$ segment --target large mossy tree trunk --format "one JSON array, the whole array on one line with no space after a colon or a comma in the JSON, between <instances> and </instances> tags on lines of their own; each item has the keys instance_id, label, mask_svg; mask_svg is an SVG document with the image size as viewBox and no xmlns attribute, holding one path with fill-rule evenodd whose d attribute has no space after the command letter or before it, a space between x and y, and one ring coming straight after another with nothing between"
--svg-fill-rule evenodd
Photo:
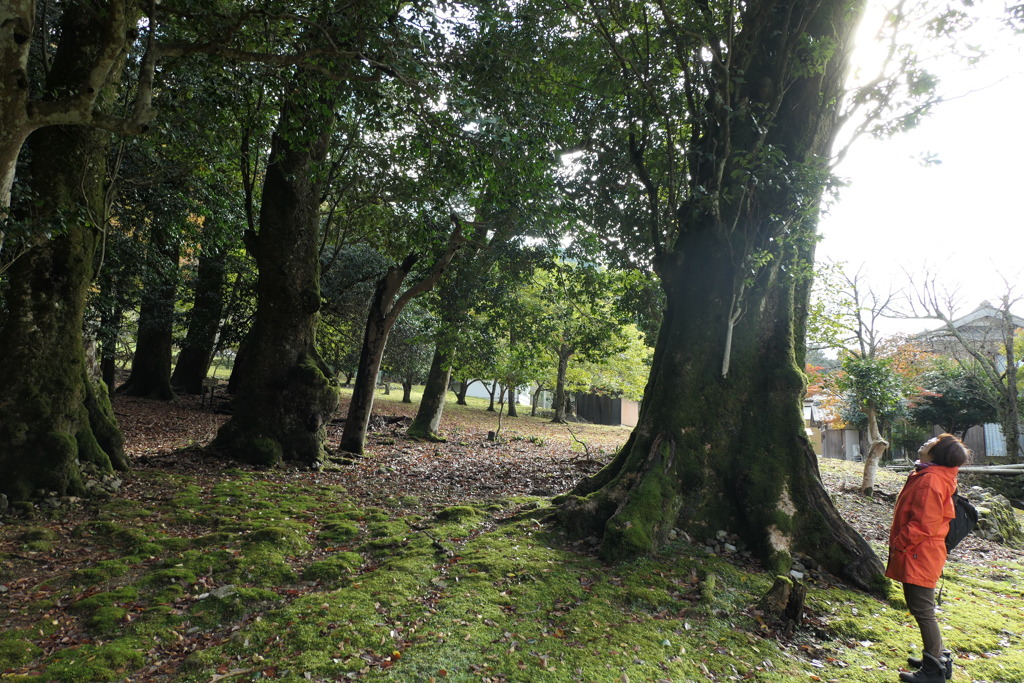
<instances>
[{"instance_id":1,"label":"large mossy tree trunk","mask_svg":"<svg viewBox=\"0 0 1024 683\"><path fill-rule=\"evenodd\" d=\"M823 566L864 588L878 587L884 568L868 544L839 514L825 490L802 422L803 373L797 363L804 337L805 277L813 256L813 240L831 145L836 135L850 40L860 16L860 4L834 0L813 4L795 0L788 2L753 2L740 8L736 36L709 38L713 50L728 49L728 58L705 62L709 71L691 90L693 120L687 191L676 212L680 227L673 243L662 245L655 259L667 301L637 427L610 465L558 501L557 517L570 532L599 536L601 557L614 562L657 550L678 526L700 539L723 529L737 534L774 572L787 573L793 553L800 551L817 558ZM637 159L643 151L631 140L623 143ZM811 55L800 46L829 46ZM689 45L691 36L677 36Z\"/></svg>"},{"instance_id":2,"label":"large mossy tree trunk","mask_svg":"<svg viewBox=\"0 0 1024 683\"><path fill-rule=\"evenodd\" d=\"M722 377L722 339L727 328L734 267L725 243L706 238L687 240L687 253L703 255L698 264L666 270L667 308L638 425L613 462L591 479L583 481L561 503L560 520L576 533L602 536L601 555L612 562L657 550L674 527L686 528L700 539L723 529L737 534L776 571L788 570L791 554L798 550L818 558L825 566L867 587L883 569L870 547L840 516L821 483L815 453L804 435L800 404L804 378L794 361L793 286L780 271L749 298L750 306L761 313L733 331L732 356L728 376ZM701 286L706 296L691 296Z\"/></svg>"},{"instance_id":3,"label":"large mossy tree trunk","mask_svg":"<svg viewBox=\"0 0 1024 683\"><path fill-rule=\"evenodd\" d=\"M104 216L105 156L110 136L85 127L50 127L36 131L27 141L30 191L42 199L27 217L39 232L52 232L55 236L29 249L10 268L5 296L8 312L0 332L0 493L21 501L45 489L62 495L86 493L84 478L90 473L130 469L123 448L123 437L114 418L106 388L87 368L83 339L84 306L93 276L93 262L100 236L99 217ZM80 81L100 38L99 18L85 8L75 5L65 8L59 45L51 66L46 92L59 92Z\"/></svg>"},{"instance_id":4,"label":"large mossy tree trunk","mask_svg":"<svg viewBox=\"0 0 1024 683\"><path fill-rule=\"evenodd\" d=\"M225 267L222 255L205 253L200 256L197 272L193 300L193 306L188 318L188 330L171 377L171 384L177 390L191 394L201 394L203 381L206 377L213 359L218 331L223 310L223 294L225 283Z\"/></svg>"},{"instance_id":5,"label":"large mossy tree trunk","mask_svg":"<svg viewBox=\"0 0 1024 683\"><path fill-rule=\"evenodd\" d=\"M178 276L179 248L168 233L168 228L153 227L152 255L147 278L149 283L143 293L139 315L136 345L132 360L132 368L129 377L124 384L117 388L116 393L131 396L161 400L170 400L175 397L171 385L171 373L173 328Z\"/></svg>"},{"instance_id":6,"label":"large mossy tree trunk","mask_svg":"<svg viewBox=\"0 0 1024 683\"><path fill-rule=\"evenodd\" d=\"M232 418L222 426L211 447L241 461L270 466L284 460L317 466L325 452L326 426L339 401L338 389L328 379L333 376L316 350L315 333L320 302L319 281L319 214L324 163L333 126L331 95L319 89L335 87L310 70L300 69L287 92L273 139L263 186L258 235L250 235L247 242L259 268L255 322L245 342L244 371L239 377Z\"/></svg>"},{"instance_id":7,"label":"large mossy tree trunk","mask_svg":"<svg viewBox=\"0 0 1024 683\"><path fill-rule=\"evenodd\" d=\"M407 432L410 437L441 442L445 439L439 435L440 424L451 374L451 366L448 356L445 352L443 342L439 342L435 349L430 368L424 387L423 394L416 415Z\"/></svg>"}]
</instances>

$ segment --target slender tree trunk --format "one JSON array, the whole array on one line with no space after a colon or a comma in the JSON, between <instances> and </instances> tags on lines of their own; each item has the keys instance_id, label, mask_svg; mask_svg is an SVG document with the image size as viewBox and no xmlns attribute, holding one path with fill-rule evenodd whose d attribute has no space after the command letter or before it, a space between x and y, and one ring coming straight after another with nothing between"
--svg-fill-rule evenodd
<instances>
[{"instance_id":1,"label":"slender tree trunk","mask_svg":"<svg viewBox=\"0 0 1024 683\"><path fill-rule=\"evenodd\" d=\"M403 394L402 403L412 403L411 394L412 389L413 385L413 378L409 377L402 381Z\"/></svg>"},{"instance_id":2,"label":"slender tree trunk","mask_svg":"<svg viewBox=\"0 0 1024 683\"><path fill-rule=\"evenodd\" d=\"M889 444L882 436L878 424L877 409L872 402L867 408L869 448L865 458L861 488L861 493L872 496L879 462L883 453Z\"/></svg>"},{"instance_id":3,"label":"slender tree trunk","mask_svg":"<svg viewBox=\"0 0 1024 683\"><path fill-rule=\"evenodd\" d=\"M190 394L199 394L212 362L223 308L223 293L225 281L225 269L222 254L206 254L200 256L193 300L193 306L190 313L187 333L171 378L172 387Z\"/></svg>"},{"instance_id":4,"label":"slender tree trunk","mask_svg":"<svg viewBox=\"0 0 1024 683\"><path fill-rule=\"evenodd\" d=\"M486 412L495 412L496 396L499 385L495 379L488 387L489 396L490 398L488 407Z\"/></svg>"},{"instance_id":5,"label":"slender tree trunk","mask_svg":"<svg viewBox=\"0 0 1024 683\"><path fill-rule=\"evenodd\" d=\"M1012 314L1009 309L1009 300L1004 300L1003 310L1005 331L1004 336L1004 346L1006 361L1006 386L1004 416L1002 422L1002 426L1006 442L1008 459L1010 463L1020 463L1022 459L1020 440L1020 395L1018 385L1018 373L1013 370L1019 366L1014 345L1016 328L1012 321Z\"/></svg>"},{"instance_id":6,"label":"slender tree trunk","mask_svg":"<svg viewBox=\"0 0 1024 683\"><path fill-rule=\"evenodd\" d=\"M444 441L443 437L439 436L439 429L451 372L451 366L447 355L443 349L441 342L436 347L426 381L422 398L416 415L407 432L410 437L434 441Z\"/></svg>"},{"instance_id":7,"label":"slender tree trunk","mask_svg":"<svg viewBox=\"0 0 1024 683\"><path fill-rule=\"evenodd\" d=\"M566 423L566 407L568 399L566 392L566 380L568 363L572 353L567 345L563 344L558 347L557 356L558 362L556 383L553 401L554 412L553 423Z\"/></svg>"},{"instance_id":8,"label":"slender tree trunk","mask_svg":"<svg viewBox=\"0 0 1024 683\"><path fill-rule=\"evenodd\" d=\"M0 491L13 500L24 500L43 490L64 494L85 494L84 478L86 467L101 472L130 468L123 450L123 437L114 418L106 388L87 371L83 340L84 305L93 275L93 262L104 214L105 155L109 142L108 135L85 127L42 128L29 138L31 191L44 201L29 218L41 232L62 224L63 231L31 248L12 265L5 299L8 309L0 334ZM58 92L78 82L99 37L98 19L81 7L69 6L63 17L60 43L51 68L47 91Z\"/></svg>"},{"instance_id":9,"label":"slender tree trunk","mask_svg":"<svg viewBox=\"0 0 1024 683\"><path fill-rule=\"evenodd\" d=\"M337 88L312 72L300 69L286 97L273 139L264 181L258 236L250 240L259 269L255 323L246 341L245 367L239 378L233 416L219 431L211 447L243 461L269 466L286 459L316 466L323 456L327 424L340 399L338 389L330 381L332 373L317 353L315 335L320 300L319 287L319 212L322 193L320 165L325 161L333 125L333 94L319 88Z\"/></svg>"},{"instance_id":10,"label":"slender tree trunk","mask_svg":"<svg viewBox=\"0 0 1024 683\"><path fill-rule=\"evenodd\" d=\"M515 386L514 388L510 383L507 392L507 403L508 407L507 412L507 417L518 417L518 411L516 401L517 396Z\"/></svg>"},{"instance_id":11,"label":"slender tree trunk","mask_svg":"<svg viewBox=\"0 0 1024 683\"><path fill-rule=\"evenodd\" d=\"M117 389L117 393L132 396L164 400L174 399L171 380L172 341L175 303L177 287L179 249L168 238L166 227L154 228L150 269L153 282L143 294L139 317L137 337L131 373L127 381Z\"/></svg>"}]
</instances>

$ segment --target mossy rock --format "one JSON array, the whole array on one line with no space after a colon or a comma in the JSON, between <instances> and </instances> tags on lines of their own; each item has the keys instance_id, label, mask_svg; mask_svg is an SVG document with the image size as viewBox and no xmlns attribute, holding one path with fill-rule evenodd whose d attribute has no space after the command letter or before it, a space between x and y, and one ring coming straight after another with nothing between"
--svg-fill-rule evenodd
<instances>
[{"instance_id":1,"label":"mossy rock","mask_svg":"<svg viewBox=\"0 0 1024 683\"><path fill-rule=\"evenodd\" d=\"M84 645L80 647L58 651L44 671L42 680L81 682L103 682L128 679L130 673L142 667L145 663L146 646L130 639L120 639L101 645Z\"/></svg>"},{"instance_id":2,"label":"mossy rock","mask_svg":"<svg viewBox=\"0 0 1024 683\"><path fill-rule=\"evenodd\" d=\"M97 608L86 620L85 624L88 630L95 635L109 636L117 634L124 629L128 610L114 605L108 605Z\"/></svg>"},{"instance_id":3,"label":"mossy rock","mask_svg":"<svg viewBox=\"0 0 1024 683\"><path fill-rule=\"evenodd\" d=\"M270 587L295 583L298 577L295 571L285 560L284 556L264 546L257 546L257 548L248 550L236 559L233 570L230 575L237 581L263 587Z\"/></svg>"},{"instance_id":4,"label":"mossy rock","mask_svg":"<svg viewBox=\"0 0 1024 683\"><path fill-rule=\"evenodd\" d=\"M95 594L77 601L70 606L69 610L74 613L83 614L88 614L93 612L98 609L109 606L131 602L137 600L139 593L134 587L129 586L125 586L112 591Z\"/></svg>"},{"instance_id":5,"label":"mossy rock","mask_svg":"<svg viewBox=\"0 0 1024 683\"><path fill-rule=\"evenodd\" d=\"M196 576L194 572L187 568L183 567L166 568L156 569L145 574L139 581L139 585L146 587L158 589L165 587L170 584L175 584L181 586L193 585L196 581Z\"/></svg>"},{"instance_id":6,"label":"mossy rock","mask_svg":"<svg viewBox=\"0 0 1024 683\"><path fill-rule=\"evenodd\" d=\"M288 526L278 525L270 526L255 530L246 535L244 542L244 546L268 546L280 551L287 551L297 555L310 551L310 545L305 536L305 530L301 530Z\"/></svg>"},{"instance_id":7,"label":"mossy rock","mask_svg":"<svg viewBox=\"0 0 1024 683\"><path fill-rule=\"evenodd\" d=\"M358 536L360 532L359 526L352 521L345 520L343 521L330 522L324 525L318 535L318 540L323 543L328 544L337 544L349 542Z\"/></svg>"},{"instance_id":8,"label":"mossy rock","mask_svg":"<svg viewBox=\"0 0 1024 683\"><path fill-rule=\"evenodd\" d=\"M326 584L335 584L357 572L363 563L363 558L360 554L353 552L340 552L330 557L312 564L307 567L303 573L303 579L309 581L319 581Z\"/></svg>"},{"instance_id":9,"label":"mossy rock","mask_svg":"<svg viewBox=\"0 0 1024 683\"><path fill-rule=\"evenodd\" d=\"M228 546L238 541L240 537L236 534L222 531L203 535L192 540L192 547Z\"/></svg>"},{"instance_id":10,"label":"mossy rock","mask_svg":"<svg viewBox=\"0 0 1024 683\"><path fill-rule=\"evenodd\" d=\"M60 536L54 531L45 527L33 527L27 529L17 536L17 540L24 544L28 544L38 542L53 542L59 540Z\"/></svg>"},{"instance_id":11,"label":"mossy rock","mask_svg":"<svg viewBox=\"0 0 1024 683\"><path fill-rule=\"evenodd\" d=\"M370 537L376 539L390 537L403 537L409 533L410 529L404 522L376 522L368 525L367 530Z\"/></svg>"},{"instance_id":12,"label":"mossy rock","mask_svg":"<svg viewBox=\"0 0 1024 683\"><path fill-rule=\"evenodd\" d=\"M0 671L12 669L31 661L42 654L42 650L33 643L33 635L30 631L22 630L12 630L0 633Z\"/></svg>"},{"instance_id":13,"label":"mossy rock","mask_svg":"<svg viewBox=\"0 0 1024 683\"><path fill-rule=\"evenodd\" d=\"M97 521L79 525L72 529L71 534L74 538L88 539L94 543L136 551L145 554L157 554L163 549L158 545L151 543L148 537L136 529L122 527L110 521Z\"/></svg>"},{"instance_id":14,"label":"mossy rock","mask_svg":"<svg viewBox=\"0 0 1024 683\"><path fill-rule=\"evenodd\" d=\"M452 506L439 511L435 514L435 518L440 521L453 521L458 522L476 519L482 516L482 512L473 507L467 506Z\"/></svg>"},{"instance_id":15,"label":"mossy rock","mask_svg":"<svg viewBox=\"0 0 1024 683\"><path fill-rule=\"evenodd\" d=\"M252 613L266 610L281 602L281 598L275 593L266 589L238 587L226 585L212 591L194 604L189 612L189 619L193 625L206 629L217 627L227 627L245 619Z\"/></svg>"}]
</instances>

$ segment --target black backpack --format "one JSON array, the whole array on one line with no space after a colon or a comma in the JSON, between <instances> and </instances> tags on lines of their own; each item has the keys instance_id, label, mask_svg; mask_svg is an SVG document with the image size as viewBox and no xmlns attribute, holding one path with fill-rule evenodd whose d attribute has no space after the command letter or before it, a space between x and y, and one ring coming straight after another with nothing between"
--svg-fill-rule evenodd
<instances>
[{"instance_id":1,"label":"black backpack","mask_svg":"<svg viewBox=\"0 0 1024 683\"><path fill-rule=\"evenodd\" d=\"M947 552L951 551L969 534L976 528L978 521L978 513L976 509L967 498L954 491L952 499L956 516L950 522L949 529L945 541Z\"/></svg>"}]
</instances>

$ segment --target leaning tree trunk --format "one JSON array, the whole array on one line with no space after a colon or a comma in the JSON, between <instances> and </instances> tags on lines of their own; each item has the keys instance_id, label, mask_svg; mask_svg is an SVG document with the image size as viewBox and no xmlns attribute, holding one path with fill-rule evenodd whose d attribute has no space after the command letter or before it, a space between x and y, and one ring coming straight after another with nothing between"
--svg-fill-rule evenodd
<instances>
[{"instance_id":1,"label":"leaning tree trunk","mask_svg":"<svg viewBox=\"0 0 1024 683\"><path fill-rule=\"evenodd\" d=\"M877 408L872 402L867 408L869 449L864 464L862 482L860 489L862 494L870 496L873 494L878 465L882 455L889 444L882 436L878 425Z\"/></svg>"},{"instance_id":2,"label":"leaning tree trunk","mask_svg":"<svg viewBox=\"0 0 1024 683\"><path fill-rule=\"evenodd\" d=\"M458 250L465 241L462 231L462 223L456 215L452 215L454 226L446 245L426 274L399 295L399 290L420 257L412 253L400 264L391 267L378 283L371 303L350 404L339 446L340 451L351 456L362 456L364 448L366 435L373 404L375 384L388 336L398 317L412 299L432 289L448 267Z\"/></svg>"},{"instance_id":3,"label":"leaning tree trunk","mask_svg":"<svg viewBox=\"0 0 1024 683\"><path fill-rule=\"evenodd\" d=\"M200 256L193 298L193 307L190 313L186 338L178 357L170 382L174 388L189 394L200 394L212 361L223 308L223 292L225 281L225 269L222 254L204 254Z\"/></svg>"},{"instance_id":4,"label":"leaning tree trunk","mask_svg":"<svg viewBox=\"0 0 1024 683\"><path fill-rule=\"evenodd\" d=\"M836 133L850 39L860 15L860 4L834 0L815 3L793 2L752 2L739 8L737 36L712 38L713 50L729 50L728 59L707 61L708 75L688 91L695 97L710 96L687 113L694 119L688 194L674 213L681 226L674 243L661 246L656 261L667 302L637 426L613 462L558 501L557 515L568 531L599 536L601 557L613 562L657 550L677 526L701 539L721 529L735 533L774 571L786 573L797 550L816 557L826 568L865 588L877 586L884 568L866 541L840 516L824 488L802 421L803 374L795 362L802 335L798 280L809 265L827 158ZM798 45L829 45L812 65ZM737 104L733 109L722 108L723 100Z\"/></svg>"},{"instance_id":5,"label":"leaning tree trunk","mask_svg":"<svg viewBox=\"0 0 1024 683\"><path fill-rule=\"evenodd\" d=\"M326 157L333 124L331 96L318 91L319 76L301 69L287 95L273 139L263 187L258 235L249 240L259 269L255 323L246 341L246 355L233 404L233 416L219 431L211 447L243 461L269 466L284 460L316 465L322 460L328 420L339 403L339 390L330 383L331 374L316 350L315 335L319 305L319 216L322 174L318 168Z\"/></svg>"},{"instance_id":6,"label":"leaning tree trunk","mask_svg":"<svg viewBox=\"0 0 1024 683\"><path fill-rule=\"evenodd\" d=\"M123 438L114 418L106 388L87 371L83 340L84 307L93 274L93 262L100 234L96 216L103 215L106 134L79 127L49 127L35 132L27 144L31 157L30 182L32 191L44 201L38 213L29 218L43 229L61 222L65 231L25 252L10 268L6 302L8 309L0 337L0 491L15 500L27 499L42 489L64 495L85 493L84 472L89 467L101 472L130 468L123 450ZM94 36L90 21L73 21L69 10L62 40L51 70L52 75L72 74ZM52 80L49 85L58 91L63 84Z\"/></svg>"},{"instance_id":7,"label":"leaning tree trunk","mask_svg":"<svg viewBox=\"0 0 1024 683\"><path fill-rule=\"evenodd\" d=\"M424 387L423 395L415 417L407 431L409 437L433 441L442 442L446 440L438 434L451 372L451 366L447 355L443 349L443 342L439 342L436 348Z\"/></svg>"},{"instance_id":8,"label":"leaning tree trunk","mask_svg":"<svg viewBox=\"0 0 1024 683\"><path fill-rule=\"evenodd\" d=\"M143 294L140 310L135 351L133 355L131 373L125 383L116 389L117 394L161 400L170 400L175 397L171 386L171 370L174 312L177 287L179 249L165 233L165 228L154 228L149 277L153 279Z\"/></svg>"}]
</instances>

